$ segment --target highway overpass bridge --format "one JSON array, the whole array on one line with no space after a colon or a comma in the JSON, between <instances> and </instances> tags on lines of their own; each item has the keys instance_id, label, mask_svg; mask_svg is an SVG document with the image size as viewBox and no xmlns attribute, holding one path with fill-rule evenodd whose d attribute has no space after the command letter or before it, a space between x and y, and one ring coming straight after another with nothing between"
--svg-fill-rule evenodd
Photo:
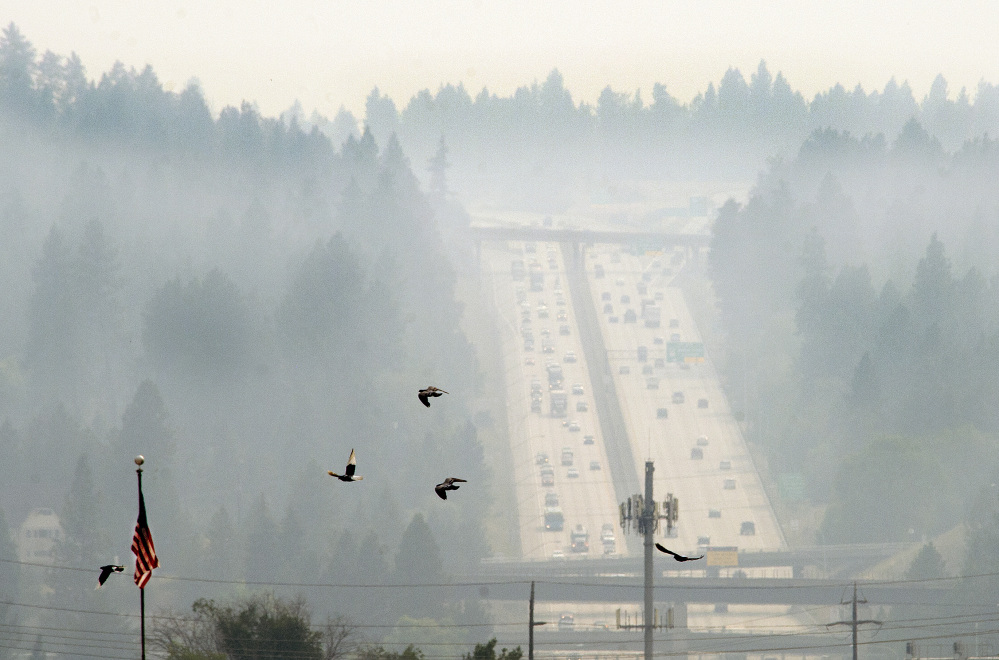
<instances>
[{"instance_id":1,"label":"highway overpass bridge","mask_svg":"<svg viewBox=\"0 0 999 660\"><path fill-rule=\"evenodd\" d=\"M553 242L561 244L566 250L565 259L578 260L582 255L582 246L598 244L613 244L646 246L650 249L672 249L678 247L688 249L695 259L700 249L709 247L711 236L706 225L689 228L642 230L618 229L593 229L501 224L486 224L476 221L467 230L476 247L476 255L481 261L481 243L487 241Z\"/></svg>"},{"instance_id":2,"label":"highway overpass bridge","mask_svg":"<svg viewBox=\"0 0 999 660\"><path fill-rule=\"evenodd\" d=\"M826 575L833 579L845 580L866 570L872 566L912 547L910 543L880 543L799 547L790 549L738 552L737 568L791 567L795 577L804 577L806 567L815 567L818 574ZM641 554L627 557L600 556L561 562L499 561L484 563L479 571L479 576L514 579L518 576L533 576L527 579L541 579L587 577L610 575L641 575L643 568ZM667 564L659 568L676 568L680 566ZM682 568L692 568L688 563ZM693 568L704 568L694 564Z\"/></svg>"}]
</instances>

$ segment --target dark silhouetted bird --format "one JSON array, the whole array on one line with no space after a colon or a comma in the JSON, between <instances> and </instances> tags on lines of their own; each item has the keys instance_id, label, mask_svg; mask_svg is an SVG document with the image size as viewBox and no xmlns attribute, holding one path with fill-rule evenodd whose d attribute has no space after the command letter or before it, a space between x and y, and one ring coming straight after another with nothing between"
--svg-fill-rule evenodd
<instances>
[{"instance_id":1,"label":"dark silhouetted bird","mask_svg":"<svg viewBox=\"0 0 999 660\"><path fill-rule=\"evenodd\" d=\"M112 565L105 565L101 567L101 572L98 579L98 583L95 589L99 589L105 582L112 572L124 572L124 566L116 565L110 564Z\"/></svg>"},{"instance_id":2,"label":"dark silhouetted bird","mask_svg":"<svg viewBox=\"0 0 999 660\"><path fill-rule=\"evenodd\" d=\"M443 394L447 394L449 393L434 386L429 386L425 389L419 391L418 397L425 407L430 407L429 399L432 397L438 397Z\"/></svg>"},{"instance_id":3,"label":"dark silhouetted bird","mask_svg":"<svg viewBox=\"0 0 999 660\"><path fill-rule=\"evenodd\" d=\"M354 450L352 449L348 462L345 469L345 474L341 475L328 470L328 474L344 482L359 481L364 478L361 476L355 476L356 462L356 458Z\"/></svg>"},{"instance_id":4,"label":"dark silhouetted bird","mask_svg":"<svg viewBox=\"0 0 999 660\"><path fill-rule=\"evenodd\" d=\"M662 552L672 556L676 561L681 562L691 561L698 560L704 557L704 555L696 557L689 557L680 555L666 548L660 544L656 542L655 547Z\"/></svg>"},{"instance_id":5,"label":"dark silhouetted bird","mask_svg":"<svg viewBox=\"0 0 999 660\"><path fill-rule=\"evenodd\" d=\"M452 477L446 478L442 483L435 485L435 492L441 499L446 500L447 496L446 491L460 489L456 482L467 483L467 480Z\"/></svg>"}]
</instances>

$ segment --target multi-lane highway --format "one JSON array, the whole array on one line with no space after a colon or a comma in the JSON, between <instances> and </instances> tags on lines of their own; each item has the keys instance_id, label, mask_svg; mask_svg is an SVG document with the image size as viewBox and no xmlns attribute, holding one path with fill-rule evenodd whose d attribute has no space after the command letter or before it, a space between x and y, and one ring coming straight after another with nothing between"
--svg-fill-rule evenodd
<instances>
[{"instance_id":1,"label":"multi-lane highway","mask_svg":"<svg viewBox=\"0 0 999 660\"><path fill-rule=\"evenodd\" d=\"M601 527L611 525L617 535L618 512L598 420L591 393L589 372L579 338L574 310L566 288L564 260L556 245L511 243L483 249L481 265L489 274L504 355L507 410L523 559L569 561L603 555L605 549L625 555L625 543L605 544L601 541ZM565 519L561 530L545 529L545 510L554 505L553 495ZM581 524L588 534L588 552L573 551L569 534ZM552 414L552 400L561 396L565 397L565 416ZM532 290L531 273L542 279L541 290ZM562 370L561 387L556 376L550 374L549 364ZM513 261L523 262L524 273L511 272Z\"/></svg>"},{"instance_id":2,"label":"multi-lane highway","mask_svg":"<svg viewBox=\"0 0 999 660\"><path fill-rule=\"evenodd\" d=\"M610 244L587 250L585 266L602 336L639 481L647 458L654 460L656 499L661 501L670 491L679 499L680 518L669 545L682 552L695 553L707 546L734 546L742 550L779 550L786 545L739 428L730 411L709 355L703 362L681 363L667 361L667 346L675 341L698 343L701 338L679 288L671 286L672 275L683 263L667 263L673 255L631 255ZM590 377L567 282L564 257L556 244L510 242L483 249L482 264L488 271L503 346L507 406L523 560L568 560L604 554L601 527L612 524L616 538L612 551L620 555L628 553L618 525L617 499L612 483ZM545 529L545 513L556 497L564 519L562 530ZM588 533L588 552L573 552L569 533L582 524ZM660 308L659 326L648 328L641 313L643 300ZM553 399L564 396L565 414L553 412Z\"/></svg>"},{"instance_id":3,"label":"multi-lane highway","mask_svg":"<svg viewBox=\"0 0 999 660\"><path fill-rule=\"evenodd\" d=\"M616 246L599 246L587 253L586 264L593 301L600 318L600 325L638 473L644 474L644 461L651 457L655 464L655 493L658 501L671 491L679 500L680 515L675 538L666 542L680 552L695 553L707 546L736 546L741 550L771 550L785 547L785 542L740 431L732 415L709 356L701 363L679 363L666 361L669 342L701 342L701 338L680 289L670 285L674 272L681 266L682 252L651 256L626 254ZM645 327L642 311L643 299L661 308L659 327ZM639 349L647 354L640 360ZM680 254L672 264L672 254Z\"/></svg>"}]
</instances>

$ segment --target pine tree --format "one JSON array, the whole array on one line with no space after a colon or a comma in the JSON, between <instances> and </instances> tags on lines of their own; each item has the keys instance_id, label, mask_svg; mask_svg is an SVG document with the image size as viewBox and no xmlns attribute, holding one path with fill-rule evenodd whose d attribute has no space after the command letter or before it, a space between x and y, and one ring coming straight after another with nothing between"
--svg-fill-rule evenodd
<instances>
[{"instance_id":1,"label":"pine tree","mask_svg":"<svg viewBox=\"0 0 999 660\"><path fill-rule=\"evenodd\" d=\"M919 552L913 560L904 577L908 580L918 580L939 578L945 576L945 565L942 557L931 541L922 546Z\"/></svg>"},{"instance_id":2,"label":"pine tree","mask_svg":"<svg viewBox=\"0 0 999 660\"><path fill-rule=\"evenodd\" d=\"M429 186L430 193L437 196L442 200L446 198L448 193L446 175L446 171L450 164L447 158L448 149L445 137L441 135L437 151L433 157L428 161L428 170L431 176Z\"/></svg>"}]
</instances>

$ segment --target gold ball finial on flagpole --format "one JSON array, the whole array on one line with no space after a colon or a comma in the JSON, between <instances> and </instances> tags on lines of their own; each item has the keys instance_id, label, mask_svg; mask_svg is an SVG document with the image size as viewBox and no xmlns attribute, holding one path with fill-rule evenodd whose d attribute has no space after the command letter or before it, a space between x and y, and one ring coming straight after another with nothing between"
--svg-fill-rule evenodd
<instances>
[{"instance_id":1,"label":"gold ball finial on flagpole","mask_svg":"<svg viewBox=\"0 0 999 660\"><path fill-rule=\"evenodd\" d=\"M141 455L139 455L134 458L135 465L139 466L143 465L145 458Z\"/></svg>"}]
</instances>

